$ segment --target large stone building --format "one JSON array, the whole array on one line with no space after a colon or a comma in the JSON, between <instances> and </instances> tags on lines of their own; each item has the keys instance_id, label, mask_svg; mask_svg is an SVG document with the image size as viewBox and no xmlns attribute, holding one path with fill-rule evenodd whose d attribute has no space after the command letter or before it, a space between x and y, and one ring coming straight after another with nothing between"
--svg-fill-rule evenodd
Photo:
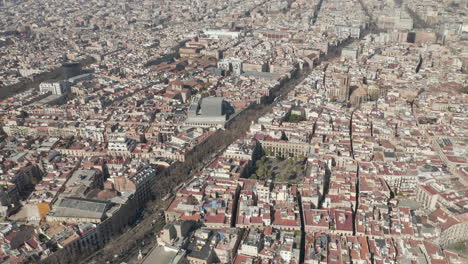
<instances>
[{"instance_id":1,"label":"large stone building","mask_svg":"<svg viewBox=\"0 0 468 264\"><path fill-rule=\"evenodd\" d=\"M328 97L333 100L340 100L344 101L348 100L350 91L350 78L349 74L343 73L333 73L331 77L331 78L335 80L335 86L334 86L328 90Z\"/></svg>"},{"instance_id":2,"label":"large stone building","mask_svg":"<svg viewBox=\"0 0 468 264\"><path fill-rule=\"evenodd\" d=\"M350 98L349 100L351 104L352 105L356 107L360 106L361 104L366 102L369 101L370 97L366 86L364 84L360 84L356 86L355 86L350 96Z\"/></svg>"},{"instance_id":3,"label":"large stone building","mask_svg":"<svg viewBox=\"0 0 468 264\"><path fill-rule=\"evenodd\" d=\"M46 218L48 222L82 223L93 223L98 224L105 220L108 216L108 211L114 206L112 203L105 201L94 200L79 198L67 197L62 199L54 205L53 210L48 214Z\"/></svg>"},{"instance_id":4,"label":"large stone building","mask_svg":"<svg viewBox=\"0 0 468 264\"><path fill-rule=\"evenodd\" d=\"M188 112L188 117L185 122L185 126L200 127L224 127L230 115L234 113L234 109L221 97L207 97L203 98L195 97L189 107Z\"/></svg>"},{"instance_id":5,"label":"large stone building","mask_svg":"<svg viewBox=\"0 0 468 264\"><path fill-rule=\"evenodd\" d=\"M301 156L305 157L309 153L310 147L309 145L302 142L294 142L279 140L270 139L260 140L261 144L266 153L271 156L290 157L296 157Z\"/></svg>"}]
</instances>

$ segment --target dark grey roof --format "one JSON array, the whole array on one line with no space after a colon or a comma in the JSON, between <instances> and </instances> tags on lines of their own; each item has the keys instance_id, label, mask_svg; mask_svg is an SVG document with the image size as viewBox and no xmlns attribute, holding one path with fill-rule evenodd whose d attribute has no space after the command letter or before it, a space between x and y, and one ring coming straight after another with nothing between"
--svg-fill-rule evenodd
<instances>
[{"instance_id":1,"label":"dark grey roof","mask_svg":"<svg viewBox=\"0 0 468 264\"><path fill-rule=\"evenodd\" d=\"M67 208L83 210L95 212L104 212L109 202L96 200L90 200L86 199L69 197L70 198L65 198L60 201L59 207L63 207Z\"/></svg>"},{"instance_id":2,"label":"dark grey roof","mask_svg":"<svg viewBox=\"0 0 468 264\"><path fill-rule=\"evenodd\" d=\"M221 97L207 97L202 99L201 108L201 114L205 116L222 116L223 114L222 107L223 109L223 98Z\"/></svg>"},{"instance_id":3,"label":"dark grey roof","mask_svg":"<svg viewBox=\"0 0 468 264\"><path fill-rule=\"evenodd\" d=\"M79 217L90 218L103 219L105 213L110 207L111 203L106 201L93 200L80 198L71 197L67 197L62 199L57 207L54 208L54 216L67 217Z\"/></svg>"}]
</instances>

